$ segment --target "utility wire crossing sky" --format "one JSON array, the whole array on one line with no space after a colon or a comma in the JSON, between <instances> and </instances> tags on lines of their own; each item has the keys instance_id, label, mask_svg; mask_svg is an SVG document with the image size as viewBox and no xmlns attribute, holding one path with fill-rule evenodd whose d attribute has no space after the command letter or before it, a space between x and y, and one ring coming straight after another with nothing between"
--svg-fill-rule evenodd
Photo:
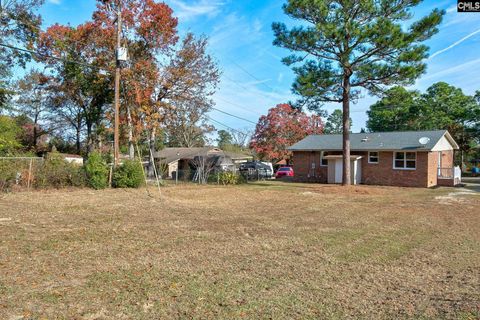
<instances>
[{"instance_id":1,"label":"utility wire crossing sky","mask_svg":"<svg viewBox=\"0 0 480 320\"><path fill-rule=\"evenodd\" d=\"M197 34L206 34L209 38L209 51L217 60L223 73L219 89L214 98L216 105L210 116L226 126L239 130L252 129L260 116L279 103L284 103L297 99L290 91L294 76L290 68L281 63L281 59L290 54L287 50L275 47L272 43L274 38L270 25L274 22L284 22L290 25L295 24L282 12L282 6L285 1L273 0L244 0L240 1L226 0L165 0L167 4L173 8L175 16L179 18L179 30L181 34L191 31ZM439 33L426 43L430 48L430 57L427 61L429 70L411 89L424 90L436 82L443 81L460 88L467 94L471 94L480 89L480 77L477 66L480 61L477 54L480 50L480 13L456 13L457 0L439 1L427 0L414 9L414 19L424 16L436 7L447 11ZM95 0L48 0L41 12L44 19L43 28L55 23L76 25L90 19L95 6ZM357 132L364 127L367 117L365 112L378 98L365 95L351 108L353 123L353 131ZM331 113L334 109L341 108L341 104L326 104L324 109Z\"/></svg>"}]
</instances>

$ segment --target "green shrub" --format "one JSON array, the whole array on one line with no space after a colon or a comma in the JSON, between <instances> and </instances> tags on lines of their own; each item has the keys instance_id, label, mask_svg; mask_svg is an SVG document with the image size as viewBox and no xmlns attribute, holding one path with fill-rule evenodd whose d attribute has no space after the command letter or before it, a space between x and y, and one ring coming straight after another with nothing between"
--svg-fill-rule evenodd
<instances>
[{"instance_id":1,"label":"green shrub","mask_svg":"<svg viewBox=\"0 0 480 320\"><path fill-rule=\"evenodd\" d=\"M137 188L144 184L144 177L143 172L142 165L139 161L133 160L125 160L121 166L117 167L114 171L113 176L112 183L115 188Z\"/></svg>"},{"instance_id":2,"label":"green shrub","mask_svg":"<svg viewBox=\"0 0 480 320\"><path fill-rule=\"evenodd\" d=\"M102 156L100 153L95 152L90 154L85 166L85 170L86 176L88 182L88 186L95 189L103 189L108 187L108 179L109 169Z\"/></svg>"},{"instance_id":3,"label":"green shrub","mask_svg":"<svg viewBox=\"0 0 480 320\"><path fill-rule=\"evenodd\" d=\"M72 186L81 187L85 186L86 179L84 170L80 166L67 162L59 153L50 153L36 171L34 177L34 186L37 188L47 188L51 187L56 188L60 188Z\"/></svg>"},{"instance_id":4,"label":"green shrub","mask_svg":"<svg viewBox=\"0 0 480 320\"><path fill-rule=\"evenodd\" d=\"M223 172L219 172L217 175L218 181L220 184L227 185L235 185L240 184L244 182L244 180L242 176L233 172L227 171Z\"/></svg>"},{"instance_id":5,"label":"green shrub","mask_svg":"<svg viewBox=\"0 0 480 320\"><path fill-rule=\"evenodd\" d=\"M18 170L17 169L14 162L9 160L3 160L1 161L0 162L0 192L3 191L10 189L12 185L14 185L16 181L17 175Z\"/></svg>"}]
</instances>

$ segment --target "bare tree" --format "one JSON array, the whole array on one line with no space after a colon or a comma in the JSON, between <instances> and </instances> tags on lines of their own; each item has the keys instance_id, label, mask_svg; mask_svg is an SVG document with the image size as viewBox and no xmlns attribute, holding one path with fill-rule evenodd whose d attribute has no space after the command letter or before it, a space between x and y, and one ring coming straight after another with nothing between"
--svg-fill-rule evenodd
<instances>
[{"instance_id":1,"label":"bare tree","mask_svg":"<svg viewBox=\"0 0 480 320\"><path fill-rule=\"evenodd\" d=\"M163 70L157 102L166 104L170 107L164 109L167 135L174 145L190 147L203 143L205 134L214 129L206 123L206 115L214 104L211 98L215 91L219 81L220 72L216 63L207 52L207 46L208 42L206 38L196 39L190 32L183 41L181 46L167 67Z\"/></svg>"},{"instance_id":2,"label":"bare tree","mask_svg":"<svg viewBox=\"0 0 480 320\"><path fill-rule=\"evenodd\" d=\"M245 129L239 130L229 130L229 132L232 138L232 143L242 149L246 148L247 147L254 132L252 129L246 128Z\"/></svg>"},{"instance_id":3,"label":"bare tree","mask_svg":"<svg viewBox=\"0 0 480 320\"><path fill-rule=\"evenodd\" d=\"M197 105L189 101L183 103L175 104L174 108L168 112L168 120L165 126L169 145L173 147L202 147L206 145L205 136L206 134L213 131L214 127L208 124L205 115L210 110L210 106L206 104L201 105Z\"/></svg>"},{"instance_id":4,"label":"bare tree","mask_svg":"<svg viewBox=\"0 0 480 320\"><path fill-rule=\"evenodd\" d=\"M201 184L207 184L210 174L214 171L215 165L217 161L217 158L213 156L203 155L199 155L194 158L192 162L191 162L195 169L195 174L193 180Z\"/></svg>"}]
</instances>

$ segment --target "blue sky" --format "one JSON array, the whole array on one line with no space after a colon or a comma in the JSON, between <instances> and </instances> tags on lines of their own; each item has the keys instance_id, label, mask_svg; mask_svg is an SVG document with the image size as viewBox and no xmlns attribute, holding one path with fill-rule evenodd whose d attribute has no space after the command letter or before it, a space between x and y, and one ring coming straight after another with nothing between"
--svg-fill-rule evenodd
<instances>
[{"instance_id":1,"label":"blue sky","mask_svg":"<svg viewBox=\"0 0 480 320\"><path fill-rule=\"evenodd\" d=\"M281 63L281 59L290 52L273 46L272 22L281 21L291 23L281 10L283 0L166 0L179 19L179 33L184 34L188 31L208 36L210 40L210 52L217 60L223 72L220 86L215 98L217 108L256 122L260 116L276 104L295 99L290 90L294 78L291 69ZM416 84L414 88L424 90L435 82L444 81L463 89L465 93L471 94L480 89L480 13L456 13L456 0L425 1L414 10L414 19L421 17L436 7L448 11L439 33L426 43L430 46L431 57L428 61L428 72ZM48 0L41 11L44 21L44 27L56 22L76 25L89 19L95 7L95 0ZM365 111L378 99L367 95L352 106L353 131L357 132L364 126L367 119ZM210 117L236 129L252 129L254 125L214 111ZM324 107L328 112L342 106L331 104ZM223 127L217 125L218 130Z\"/></svg>"}]
</instances>

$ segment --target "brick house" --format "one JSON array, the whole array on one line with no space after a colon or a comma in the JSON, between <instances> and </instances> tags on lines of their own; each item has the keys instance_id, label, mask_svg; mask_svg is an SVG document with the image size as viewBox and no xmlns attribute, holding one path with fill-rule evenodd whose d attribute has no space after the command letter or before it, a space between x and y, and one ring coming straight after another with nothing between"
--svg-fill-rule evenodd
<instances>
[{"instance_id":1,"label":"brick house","mask_svg":"<svg viewBox=\"0 0 480 320\"><path fill-rule=\"evenodd\" d=\"M454 166L454 150L458 150L458 145L447 131L426 131L367 133L351 134L351 172L353 184L363 184L414 187L454 186L461 182L460 168ZM295 180L300 182L341 183L343 167L342 144L342 135L311 135L289 148L293 153L293 166L295 174Z\"/></svg>"}]
</instances>

